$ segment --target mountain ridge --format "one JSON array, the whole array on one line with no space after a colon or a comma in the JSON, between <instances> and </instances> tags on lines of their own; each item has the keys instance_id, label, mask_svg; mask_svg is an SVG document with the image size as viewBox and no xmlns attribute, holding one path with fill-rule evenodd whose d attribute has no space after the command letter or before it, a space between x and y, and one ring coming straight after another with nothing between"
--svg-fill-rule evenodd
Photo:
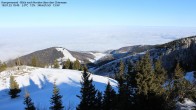
<instances>
[{"instance_id":1,"label":"mountain ridge","mask_svg":"<svg viewBox=\"0 0 196 110\"><path fill-rule=\"evenodd\" d=\"M37 56L43 63L52 65L55 59L57 59L58 60L60 64L68 58L73 60L78 59L82 64L86 64L88 66L89 70L95 74L107 75L118 71L118 66L121 59L122 61L123 59L124 63L134 63L138 60L139 60L142 55L146 53L144 52L149 52L154 62L157 58L161 58L163 63L164 68L169 71L173 71L172 70L178 61L184 69L188 71L189 70L195 70L193 65L196 65L193 61L195 61L196 59L196 36L191 36L189 37L183 38L172 41L164 44L156 45L139 45L123 47L115 50L111 50L103 52L91 51L72 51L62 47L53 47L42 50L37 51L27 55L19 57L19 58L22 62L27 61L23 64L27 64L31 63L31 60L33 56ZM14 65L14 62L18 59L12 60L12 65ZM60 52L57 48L61 49L61 51Z\"/></svg>"}]
</instances>

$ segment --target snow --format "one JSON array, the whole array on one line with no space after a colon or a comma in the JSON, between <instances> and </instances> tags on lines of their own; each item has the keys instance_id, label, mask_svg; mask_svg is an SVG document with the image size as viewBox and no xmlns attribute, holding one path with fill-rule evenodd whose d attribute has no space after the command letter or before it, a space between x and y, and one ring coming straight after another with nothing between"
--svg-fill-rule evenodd
<instances>
[{"instance_id":1,"label":"snow","mask_svg":"<svg viewBox=\"0 0 196 110\"><path fill-rule=\"evenodd\" d=\"M93 59L97 60L105 56L106 55L108 54L100 53L91 53L96 57Z\"/></svg>"},{"instance_id":2,"label":"snow","mask_svg":"<svg viewBox=\"0 0 196 110\"><path fill-rule=\"evenodd\" d=\"M71 70L65 69L55 69L37 68L26 66L19 66L19 71L17 67L8 68L7 70L0 73L0 101L1 107L0 105L0 110L12 110L16 108L20 110L24 109L24 105L23 103L25 91L28 91L35 105L36 106L42 109L49 108L50 104L50 97L52 96L52 92L53 82L55 81L60 90L60 94L63 95L63 103L66 108L70 105L73 109L74 108L79 104L80 100L76 96L76 95L80 95L80 87L81 87L80 83L82 72L82 71ZM97 89L103 92L105 89L107 82L110 81L110 83L114 88L116 91L117 82L114 80L107 77L100 76L91 74L91 79L92 77L94 81L93 83ZM10 96L8 95L9 87L9 81L10 75L13 75L18 83L22 91L19 95L21 96L15 99L10 99Z\"/></svg>"},{"instance_id":3,"label":"snow","mask_svg":"<svg viewBox=\"0 0 196 110\"><path fill-rule=\"evenodd\" d=\"M89 52L90 55L91 53L94 57L94 59L89 59L90 62L94 63L98 60L107 55L107 54L99 52Z\"/></svg>"},{"instance_id":4,"label":"snow","mask_svg":"<svg viewBox=\"0 0 196 110\"><path fill-rule=\"evenodd\" d=\"M65 60L70 59L72 62L76 60L76 58L72 56L72 55L67 49L59 47L60 48L55 48L58 50L56 51L61 51L63 53L64 57L62 58L60 58L57 60L61 62L62 61L67 61ZM94 56L94 59L88 58L90 62L94 63L94 62L98 60L104 56L107 55L107 54L99 52L86 52Z\"/></svg>"},{"instance_id":5,"label":"snow","mask_svg":"<svg viewBox=\"0 0 196 110\"><path fill-rule=\"evenodd\" d=\"M194 76L194 72L187 72L185 76L185 79L191 82L193 82L195 80Z\"/></svg>"},{"instance_id":6,"label":"snow","mask_svg":"<svg viewBox=\"0 0 196 110\"><path fill-rule=\"evenodd\" d=\"M71 54L67 49L63 48L57 48L56 47L57 51L61 51L63 53L64 57L59 59L61 60L62 59L64 61L68 59L70 59L70 61L75 61L77 59L71 55Z\"/></svg>"},{"instance_id":7,"label":"snow","mask_svg":"<svg viewBox=\"0 0 196 110\"><path fill-rule=\"evenodd\" d=\"M192 110L196 108L196 104L194 102L187 98L186 97L182 103L180 102L178 102L176 103L177 109L182 110ZM191 83L195 81L194 75L194 71L192 72L187 72L185 76L185 79L191 82Z\"/></svg>"},{"instance_id":8,"label":"snow","mask_svg":"<svg viewBox=\"0 0 196 110\"><path fill-rule=\"evenodd\" d=\"M187 98L185 98L183 103L178 102L177 104L176 104L178 109L183 110L194 110L196 106L196 104L189 99Z\"/></svg>"},{"instance_id":9,"label":"snow","mask_svg":"<svg viewBox=\"0 0 196 110\"><path fill-rule=\"evenodd\" d=\"M145 54L145 52L140 52L142 53L138 53L128 56L114 60L100 66L96 68L91 68L89 69L92 73L106 75L104 76L112 75L113 74L115 70L117 65L121 60L124 61L127 59L132 59L129 61L134 60L139 59L137 58Z\"/></svg>"}]
</instances>

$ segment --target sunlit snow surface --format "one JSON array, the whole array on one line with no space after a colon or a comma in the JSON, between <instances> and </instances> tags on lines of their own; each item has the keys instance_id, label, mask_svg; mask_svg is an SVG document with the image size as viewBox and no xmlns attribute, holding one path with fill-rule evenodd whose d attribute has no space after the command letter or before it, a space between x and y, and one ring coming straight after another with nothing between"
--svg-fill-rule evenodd
<instances>
[{"instance_id":1,"label":"sunlit snow surface","mask_svg":"<svg viewBox=\"0 0 196 110\"><path fill-rule=\"evenodd\" d=\"M176 109L181 110L195 110L196 106L196 104L192 101L187 98L185 98L183 103L178 102L177 104L176 104L178 108Z\"/></svg>"},{"instance_id":2,"label":"sunlit snow surface","mask_svg":"<svg viewBox=\"0 0 196 110\"><path fill-rule=\"evenodd\" d=\"M64 56L64 57L58 59L58 61L65 61L69 59L71 60L69 61L73 61L72 62L76 60L76 58L72 56L72 55L67 49L60 47L58 48L56 48L56 50L62 52ZM94 62L95 62L106 55L107 55L107 54L99 52L86 52L84 53L90 54L94 56L94 59L90 59L90 57L88 60L93 63Z\"/></svg>"},{"instance_id":3,"label":"sunlit snow surface","mask_svg":"<svg viewBox=\"0 0 196 110\"><path fill-rule=\"evenodd\" d=\"M56 47L57 51L61 51L63 53L64 57L60 59L65 60L70 59L71 61L75 61L77 59L75 58L71 55L69 51L64 48L57 48Z\"/></svg>"},{"instance_id":4,"label":"sunlit snow surface","mask_svg":"<svg viewBox=\"0 0 196 110\"><path fill-rule=\"evenodd\" d=\"M21 66L18 71L18 67L9 68L5 71L0 73L0 101L1 107L0 105L0 110L16 110L14 109L20 110L24 109L24 105L23 103L25 90L29 92L32 99L36 106L42 109L48 109L50 105L50 98L52 94L53 81L54 82L55 80L57 85L60 89L60 94L63 95L63 103L66 108L69 104L72 108L75 108L80 101L76 96L76 95L80 95L80 83L82 72L82 71L71 70L63 69L51 69L37 68L26 66ZM91 75L91 78L93 78L95 87L101 91L104 91L106 85L109 79L111 85L116 89L117 84L115 80L105 77L96 75ZM22 90L19 97L15 99L10 99L10 96L8 95L9 87L9 81L10 75L16 76L15 77L15 78Z\"/></svg>"}]
</instances>

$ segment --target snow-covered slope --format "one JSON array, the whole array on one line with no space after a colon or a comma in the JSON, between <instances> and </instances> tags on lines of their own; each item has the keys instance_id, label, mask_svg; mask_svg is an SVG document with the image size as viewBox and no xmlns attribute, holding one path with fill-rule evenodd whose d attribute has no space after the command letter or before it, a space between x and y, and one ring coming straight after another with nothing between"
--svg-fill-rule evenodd
<instances>
[{"instance_id":1,"label":"snow-covered slope","mask_svg":"<svg viewBox=\"0 0 196 110\"><path fill-rule=\"evenodd\" d=\"M183 103L178 102L176 105L177 106L177 110L195 110L196 106L196 104L192 101L187 98L185 98Z\"/></svg>"},{"instance_id":2,"label":"snow-covered slope","mask_svg":"<svg viewBox=\"0 0 196 110\"><path fill-rule=\"evenodd\" d=\"M50 105L50 98L52 94L52 90L53 82L56 81L56 83L60 90L60 94L63 95L63 103L65 107L72 106L70 107L75 108L77 106L80 101L76 96L76 95L80 95L80 83L82 72L82 71L71 70L53 69L36 68L32 67L24 66L20 66L18 71L18 67L9 68L5 71L0 73L0 110L13 110L17 108L17 110L21 110L25 108L24 107L23 103L25 90L29 92L32 99L35 105L36 106L42 109L47 109ZM106 77L95 75L91 75L91 78L93 78L94 82L93 82L97 90L104 91L106 85L109 80L111 84L116 90L116 88L117 82L114 80ZM9 86L9 81L10 75L13 75L21 88L22 92L20 93L20 97L19 97L15 99L11 99L9 95L8 96Z\"/></svg>"},{"instance_id":3,"label":"snow-covered slope","mask_svg":"<svg viewBox=\"0 0 196 110\"><path fill-rule=\"evenodd\" d=\"M92 62L95 62L101 58L107 55L108 54L97 52L88 52L94 56L94 59L88 59Z\"/></svg>"},{"instance_id":4,"label":"snow-covered slope","mask_svg":"<svg viewBox=\"0 0 196 110\"><path fill-rule=\"evenodd\" d=\"M63 48L57 48L56 47L57 51L61 51L63 53L64 57L60 58L60 59L64 61L65 60L70 59L71 61L75 61L77 59L73 57L67 49Z\"/></svg>"},{"instance_id":5,"label":"snow-covered slope","mask_svg":"<svg viewBox=\"0 0 196 110\"><path fill-rule=\"evenodd\" d=\"M96 62L98 60L106 55L107 55L107 54L99 52L94 52L88 51L90 52L86 51L88 52L76 52L70 51L64 48L60 47L59 47L57 48L56 49L56 50L61 52L63 53L63 57L62 57L57 60L62 61L67 61L65 60L70 59L72 62L76 60L77 59L79 59L81 63L82 62L83 62L84 59L88 60L92 63Z\"/></svg>"},{"instance_id":6,"label":"snow-covered slope","mask_svg":"<svg viewBox=\"0 0 196 110\"><path fill-rule=\"evenodd\" d=\"M185 76L185 79L191 82L194 82L196 79L194 77L195 72L194 71L192 72L187 72Z\"/></svg>"}]
</instances>

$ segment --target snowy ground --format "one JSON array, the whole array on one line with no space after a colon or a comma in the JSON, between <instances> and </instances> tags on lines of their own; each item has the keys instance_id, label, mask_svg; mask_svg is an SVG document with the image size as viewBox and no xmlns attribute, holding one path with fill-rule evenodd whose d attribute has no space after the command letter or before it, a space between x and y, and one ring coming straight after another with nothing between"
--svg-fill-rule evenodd
<instances>
[{"instance_id":1,"label":"snowy ground","mask_svg":"<svg viewBox=\"0 0 196 110\"><path fill-rule=\"evenodd\" d=\"M94 63L101 58L107 55L108 54L97 52L88 52L91 54L96 58L92 59L90 59L88 60Z\"/></svg>"},{"instance_id":2,"label":"snowy ground","mask_svg":"<svg viewBox=\"0 0 196 110\"><path fill-rule=\"evenodd\" d=\"M54 81L56 81L57 86L60 88L60 92L63 97L63 103L65 107L72 106L70 107L75 108L80 101L76 96L76 95L80 95L80 89L81 71L72 70L52 69L37 68L25 66L21 66L19 71L17 67L9 68L5 71L0 73L0 110L13 110L17 108L17 110L21 110L24 109L23 101L24 99L24 93L26 89L29 92L32 99L35 105L36 106L42 109L48 109L50 105L50 101L49 101L52 94L52 86ZM91 75L91 78L93 78L96 89L98 89L103 92L108 81L109 80L112 86L116 89L117 82L114 80L106 77L95 75ZM10 75L13 75L21 88L22 92L20 93L20 97L19 97L15 99L10 99L10 96L8 95L9 87L9 79Z\"/></svg>"},{"instance_id":3,"label":"snowy ground","mask_svg":"<svg viewBox=\"0 0 196 110\"><path fill-rule=\"evenodd\" d=\"M179 103L175 104L177 105L177 109L180 110L195 110L196 106L196 104L192 101L187 98L185 98L184 103L177 102Z\"/></svg>"},{"instance_id":4,"label":"snowy ground","mask_svg":"<svg viewBox=\"0 0 196 110\"><path fill-rule=\"evenodd\" d=\"M58 48L56 48L56 50L62 52L64 56L64 57L58 59L58 61L67 61L65 60L70 59L71 62L72 60L72 62L76 60L76 58L72 56L72 55L67 49L60 47ZM93 63L100 59L101 58L107 55L107 54L99 52L84 52L90 54L94 56L94 59L89 58L89 61Z\"/></svg>"},{"instance_id":5,"label":"snowy ground","mask_svg":"<svg viewBox=\"0 0 196 110\"><path fill-rule=\"evenodd\" d=\"M71 62L72 60L72 62L76 60L76 58L71 55L71 54L67 49L63 48L57 48L56 47L57 51L61 51L63 53L64 57L59 59L60 60L64 61L68 59L70 59Z\"/></svg>"}]
</instances>

